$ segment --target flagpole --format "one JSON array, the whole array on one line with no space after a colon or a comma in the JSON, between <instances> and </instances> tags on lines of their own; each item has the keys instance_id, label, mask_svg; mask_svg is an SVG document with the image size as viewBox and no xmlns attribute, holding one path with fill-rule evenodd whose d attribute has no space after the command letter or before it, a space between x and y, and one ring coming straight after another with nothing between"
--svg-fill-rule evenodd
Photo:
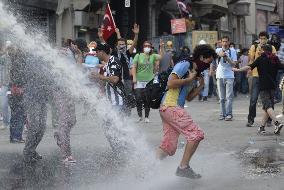
<instances>
[{"instance_id":1,"label":"flagpole","mask_svg":"<svg viewBox=\"0 0 284 190\"><path fill-rule=\"evenodd\" d=\"M182 17L182 11L180 9L178 2L178 0L176 0L176 3L178 7L178 9L180 13L180 17Z\"/></svg>"},{"instance_id":2,"label":"flagpole","mask_svg":"<svg viewBox=\"0 0 284 190\"><path fill-rule=\"evenodd\" d=\"M109 2L110 1L106 0L107 1L107 5L110 11L112 19L114 23L115 29L116 27L115 20L114 20L111 9L110 8Z\"/></svg>"}]
</instances>

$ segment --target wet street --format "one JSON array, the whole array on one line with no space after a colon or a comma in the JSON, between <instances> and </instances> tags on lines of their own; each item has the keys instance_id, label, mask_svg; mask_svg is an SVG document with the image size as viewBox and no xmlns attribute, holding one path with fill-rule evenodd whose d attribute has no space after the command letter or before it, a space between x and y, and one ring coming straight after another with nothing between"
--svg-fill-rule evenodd
<instances>
[{"instance_id":1,"label":"wet street","mask_svg":"<svg viewBox=\"0 0 284 190\"><path fill-rule=\"evenodd\" d=\"M77 165L66 165L62 163L59 151L53 138L53 130L51 126L51 119L48 119L48 127L45 135L37 150L44 159L32 165L25 165L22 160L22 154L23 144L9 144L8 139L9 130L0 130L0 189L7 189L11 190L22 189L74 189L78 190L99 189L105 190L120 189L166 190L179 189L208 190L256 190L261 189L282 190L284 185L283 175L284 167L284 131L277 137L272 134L273 128L266 128L269 133L264 136L256 135L257 127L249 128L245 127L249 99L245 96L239 96L234 103L234 118L233 122L218 121L219 107L215 98L211 98L208 102L200 102L196 100L188 105L188 110L196 121L204 129L206 136L195 156L192 160L191 166L203 177L197 180L176 177L175 172L182 155L182 148L184 140L180 139L179 148L174 156L166 159L161 162L155 160L151 163L130 162L126 157L113 153L100 128L101 119L97 118L92 119L82 111L81 106L77 106L78 123L71 133L71 140L74 156L77 161ZM150 113L150 123L133 125L134 129L144 136L149 147L148 153L144 157L151 157L158 146L162 133L161 121L156 109L155 110ZM255 121L260 122L260 108L258 108L258 117ZM276 109L278 114L281 105L277 104ZM136 120L136 111L131 118ZM141 157L141 162L145 161Z\"/></svg>"}]
</instances>

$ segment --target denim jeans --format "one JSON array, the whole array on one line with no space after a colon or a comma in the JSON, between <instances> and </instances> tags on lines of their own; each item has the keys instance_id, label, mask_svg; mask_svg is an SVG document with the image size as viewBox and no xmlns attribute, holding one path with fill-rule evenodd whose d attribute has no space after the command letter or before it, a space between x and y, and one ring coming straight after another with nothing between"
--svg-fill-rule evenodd
<instances>
[{"instance_id":1,"label":"denim jeans","mask_svg":"<svg viewBox=\"0 0 284 190\"><path fill-rule=\"evenodd\" d=\"M209 69L205 70L201 73L203 73L204 81L204 87L202 91L201 92L202 97L207 97L208 96L209 86L209 70L207 70Z\"/></svg>"},{"instance_id":2,"label":"denim jeans","mask_svg":"<svg viewBox=\"0 0 284 190\"><path fill-rule=\"evenodd\" d=\"M9 103L11 108L11 112L10 131L10 140L15 140L13 139L21 140L22 138L22 134L24 126L25 120L25 112L23 98L22 96L11 96L9 99Z\"/></svg>"},{"instance_id":3,"label":"denim jeans","mask_svg":"<svg viewBox=\"0 0 284 190\"><path fill-rule=\"evenodd\" d=\"M5 126L9 126L10 122L10 113L8 101L7 90L8 92L8 87L6 86L2 86L1 89L1 101L2 101L1 105L1 109L3 116L3 123Z\"/></svg>"},{"instance_id":4,"label":"denim jeans","mask_svg":"<svg viewBox=\"0 0 284 190\"><path fill-rule=\"evenodd\" d=\"M254 122L254 118L256 117L256 107L259 94L259 78L257 77L252 77L251 93L249 109L248 121L253 122Z\"/></svg>"},{"instance_id":5,"label":"denim jeans","mask_svg":"<svg viewBox=\"0 0 284 190\"><path fill-rule=\"evenodd\" d=\"M220 100L220 110L221 108L220 116L224 116L225 117L230 115L231 117L232 115L232 106L234 94L233 93L234 82L234 78L221 78L217 79L217 84L218 92Z\"/></svg>"}]
</instances>

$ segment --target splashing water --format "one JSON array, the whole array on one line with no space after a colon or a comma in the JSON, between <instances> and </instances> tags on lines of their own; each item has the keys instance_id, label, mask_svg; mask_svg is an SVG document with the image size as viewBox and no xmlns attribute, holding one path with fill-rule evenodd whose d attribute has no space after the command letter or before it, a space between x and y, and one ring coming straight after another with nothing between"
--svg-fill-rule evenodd
<instances>
[{"instance_id":1,"label":"splashing water","mask_svg":"<svg viewBox=\"0 0 284 190\"><path fill-rule=\"evenodd\" d=\"M80 68L76 65L70 64L66 58L60 55L57 49L53 48L47 41L45 37L38 32L35 34L27 34L27 29L24 24L18 23L16 17L6 11L7 9L0 1L0 32L5 33L10 41L15 44L20 48L38 58L42 59L44 63L49 65L51 73L55 74L56 78L53 78L54 81L62 86L66 87L71 90L73 96L78 99L84 98L95 112L91 115L92 119L99 118L102 120L111 120L114 130L108 131L110 135L118 138L120 143L127 145L126 156L127 154L127 169L139 173L139 174L144 173L151 167L156 165L153 151L148 146L144 138L144 136L137 132L133 126L136 126L130 119L122 119L116 111L112 107L105 97L98 97L99 88L90 88L84 85L88 82L88 77L80 71Z\"/></svg>"}]
</instances>

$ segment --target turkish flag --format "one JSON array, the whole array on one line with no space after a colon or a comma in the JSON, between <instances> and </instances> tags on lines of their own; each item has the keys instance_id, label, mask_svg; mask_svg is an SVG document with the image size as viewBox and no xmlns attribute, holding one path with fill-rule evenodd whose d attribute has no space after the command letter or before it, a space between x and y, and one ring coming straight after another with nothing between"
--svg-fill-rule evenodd
<instances>
[{"instance_id":1,"label":"turkish flag","mask_svg":"<svg viewBox=\"0 0 284 190\"><path fill-rule=\"evenodd\" d=\"M115 33L115 29L116 27L112 14L109 4L107 4L104 17L102 26L101 30L102 28L103 36L104 40L106 41L110 38L113 33Z\"/></svg>"}]
</instances>

